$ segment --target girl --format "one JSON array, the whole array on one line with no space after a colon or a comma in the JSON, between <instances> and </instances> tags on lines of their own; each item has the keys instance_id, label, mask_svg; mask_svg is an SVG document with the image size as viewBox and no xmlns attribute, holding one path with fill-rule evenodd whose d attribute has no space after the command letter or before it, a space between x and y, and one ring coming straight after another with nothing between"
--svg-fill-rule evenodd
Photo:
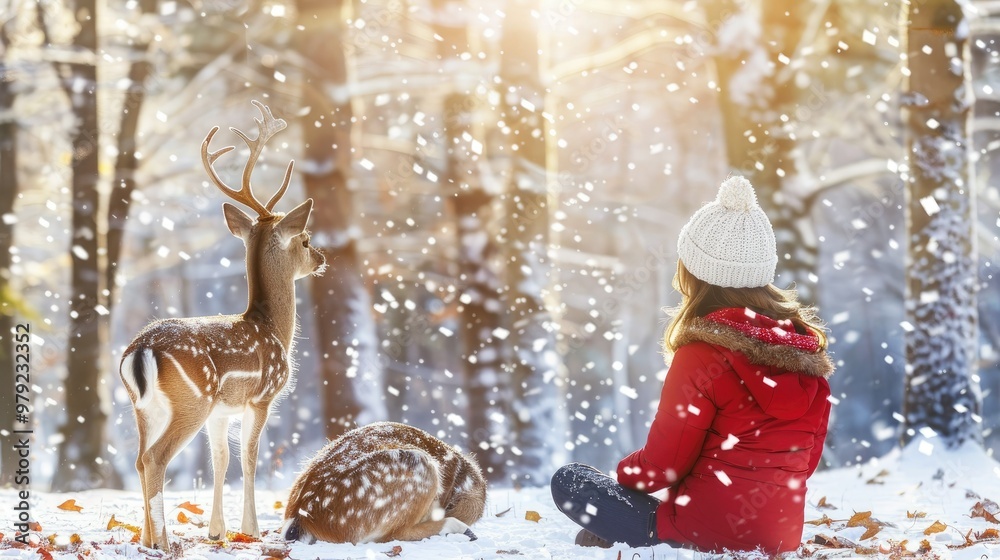
<instances>
[{"instance_id":1,"label":"girl","mask_svg":"<svg viewBox=\"0 0 1000 560\"><path fill-rule=\"evenodd\" d=\"M621 460L616 471L617 481L586 465L572 464L557 470L550 485L556 506L585 529L577 536L577 544L603 546L619 541L635 547L666 543L711 552L759 549L772 554L798 549L802 532L807 478L814 472L821 458L830 410L828 378L835 369L826 352L826 337L813 309L799 304L794 293L772 286L777 260L774 234L749 182L738 175L724 181L716 200L701 207L681 230L678 245L679 260L673 286L684 296L665 333L664 349L673 356L645 446ZM666 489L666 498L661 502L648 494Z\"/></svg>"}]
</instances>

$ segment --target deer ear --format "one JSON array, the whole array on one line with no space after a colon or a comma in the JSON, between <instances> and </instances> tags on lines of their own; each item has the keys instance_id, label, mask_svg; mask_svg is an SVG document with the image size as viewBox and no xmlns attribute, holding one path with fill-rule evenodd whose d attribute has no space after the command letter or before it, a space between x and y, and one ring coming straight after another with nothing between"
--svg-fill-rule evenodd
<instances>
[{"instance_id":1,"label":"deer ear","mask_svg":"<svg viewBox=\"0 0 1000 560\"><path fill-rule=\"evenodd\" d=\"M278 231L284 241L286 241L304 232L312 210L313 204L313 200L310 198L295 208L283 217L278 227Z\"/></svg>"},{"instance_id":2,"label":"deer ear","mask_svg":"<svg viewBox=\"0 0 1000 560\"><path fill-rule=\"evenodd\" d=\"M253 221L249 216L234 206L228 203L223 203L224 216L228 227L232 234L237 237L246 240L250 233Z\"/></svg>"}]
</instances>

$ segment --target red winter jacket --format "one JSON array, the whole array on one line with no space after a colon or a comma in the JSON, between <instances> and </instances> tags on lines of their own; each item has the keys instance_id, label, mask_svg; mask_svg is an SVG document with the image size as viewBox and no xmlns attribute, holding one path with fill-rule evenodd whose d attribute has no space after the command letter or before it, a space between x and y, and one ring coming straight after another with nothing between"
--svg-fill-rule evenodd
<instances>
[{"instance_id":1,"label":"red winter jacket","mask_svg":"<svg viewBox=\"0 0 1000 560\"><path fill-rule=\"evenodd\" d=\"M664 383L658 409L645 446L621 461L617 470L619 484L651 493L669 487L668 497L657 510L658 537L707 551L762 549L772 554L798 549L804 522L805 481L818 466L825 439L830 408L828 379L834 366L814 333L797 333L789 322L779 322L747 309L722 309L695 320L682 334Z\"/></svg>"}]
</instances>

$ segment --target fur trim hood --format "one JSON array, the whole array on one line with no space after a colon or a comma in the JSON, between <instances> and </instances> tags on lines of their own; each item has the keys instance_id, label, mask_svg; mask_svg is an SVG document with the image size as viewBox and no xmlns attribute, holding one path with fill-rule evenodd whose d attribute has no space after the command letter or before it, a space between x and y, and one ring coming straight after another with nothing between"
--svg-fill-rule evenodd
<instances>
[{"instance_id":1,"label":"fur trim hood","mask_svg":"<svg viewBox=\"0 0 1000 560\"><path fill-rule=\"evenodd\" d=\"M827 379L833 374L835 366L815 333L797 333L787 322L780 322L746 309L729 308L716 311L704 317L692 320L688 327L677 338L678 347L699 341L742 354L749 364L769 367L782 372L793 372Z\"/></svg>"}]
</instances>

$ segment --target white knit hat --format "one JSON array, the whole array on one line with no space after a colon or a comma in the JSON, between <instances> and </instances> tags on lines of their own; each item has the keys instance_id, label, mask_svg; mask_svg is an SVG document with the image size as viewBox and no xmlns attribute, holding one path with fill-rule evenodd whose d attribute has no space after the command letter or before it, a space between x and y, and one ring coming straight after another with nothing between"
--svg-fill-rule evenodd
<instances>
[{"instance_id":1,"label":"white knit hat","mask_svg":"<svg viewBox=\"0 0 1000 560\"><path fill-rule=\"evenodd\" d=\"M748 180L741 176L731 176L723 182L715 201L706 204L696 212L682 229L678 241L678 254L685 267L698 279L716 286L739 288L766 286L773 281L777 262L776 242L772 227L767 217L759 205L753 188Z\"/></svg>"}]
</instances>

